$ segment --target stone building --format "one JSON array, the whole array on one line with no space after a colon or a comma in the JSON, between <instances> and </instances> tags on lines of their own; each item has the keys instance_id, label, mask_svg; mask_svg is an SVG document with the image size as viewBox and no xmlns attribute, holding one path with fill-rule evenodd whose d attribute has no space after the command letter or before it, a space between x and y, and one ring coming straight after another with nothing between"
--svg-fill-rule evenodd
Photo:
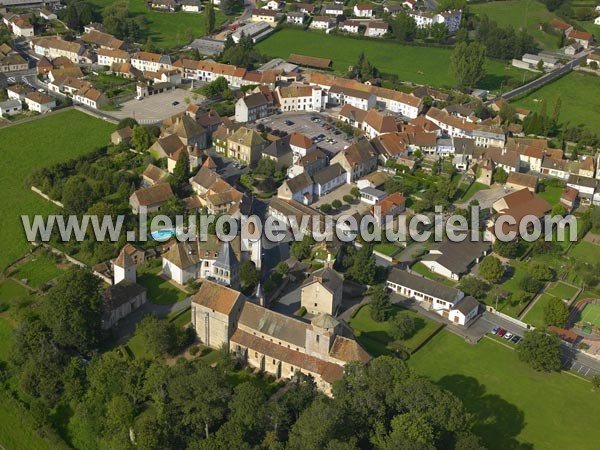
<instances>
[{"instance_id":1,"label":"stone building","mask_svg":"<svg viewBox=\"0 0 600 450\"><path fill-rule=\"evenodd\" d=\"M330 268L326 267L311 274L304 282L301 289L301 306L305 308L307 312L314 314L327 313L325 314L336 315L342 302L343 286L343 277Z\"/></svg>"}]
</instances>

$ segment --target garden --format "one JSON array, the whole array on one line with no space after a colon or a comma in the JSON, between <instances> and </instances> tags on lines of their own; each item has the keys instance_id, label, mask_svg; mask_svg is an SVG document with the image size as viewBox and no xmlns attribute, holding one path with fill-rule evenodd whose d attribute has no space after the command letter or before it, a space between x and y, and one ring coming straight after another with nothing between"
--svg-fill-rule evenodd
<instances>
[{"instance_id":1,"label":"garden","mask_svg":"<svg viewBox=\"0 0 600 450\"><path fill-rule=\"evenodd\" d=\"M414 332L411 336L396 340L410 353L414 352L436 333L443 325L432 321L420 315L414 311L393 305L390 316L387 320L380 322L375 321L371 315L371 306L367 304L361 307L350 320L349 324L352 328L358 341L372 356L389 355L394 353L395 349L391 345L395 340L393 333L393 320L398 317L407 317L413 320L415 324L414 328Z\"/></svg>"}]
</instances>

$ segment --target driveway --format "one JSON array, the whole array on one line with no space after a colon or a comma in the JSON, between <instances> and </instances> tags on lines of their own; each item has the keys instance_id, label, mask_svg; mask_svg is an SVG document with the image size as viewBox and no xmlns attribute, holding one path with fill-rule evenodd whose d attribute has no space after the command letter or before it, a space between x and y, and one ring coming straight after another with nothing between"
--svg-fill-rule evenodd
<instances>
[{"instance_id":1,"label":"driveway","mask_svg":"<svg viewBox=\"0 0 600 450\"><path fill-rule=\"evenodd\" d=\"M496 186L489 189L485 189L477 192L465 203L457 203L455 206L458 208L464 208L468 207L469 203L474 200L478 201L481 209L490 208L492 207L493 203L514 191L514 189L507 187L500 186Z\"/></svg>"},{"instance_id":2,"label":"driveway","mask_svg":"<svg viewBox=\"0 0 600 450\"><path fill-rule=\"evenodd\" d=\"M146 124L158 123L174 115L185 111L188 105L185 101L186 97L191 100L194 94L192 92L179 88L175 90L153 95L140 100L133 99L123 103L121 108L117 111L103 111L103 113L118 120L129 117L135 118L138 122ZM205 100L201 95L195 100L191 101L195 103L200 103ZM177 105L172 104L177 101Z\"/></svg>"}]
</instances>

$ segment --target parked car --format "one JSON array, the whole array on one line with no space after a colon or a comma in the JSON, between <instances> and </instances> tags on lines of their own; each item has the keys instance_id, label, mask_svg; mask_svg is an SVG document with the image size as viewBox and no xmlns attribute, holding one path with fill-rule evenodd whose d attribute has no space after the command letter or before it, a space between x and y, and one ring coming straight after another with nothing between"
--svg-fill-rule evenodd
<instances>
[{"instance_id":1,"label":"parked car","mask_svg":"<svg viewBox=\"0 0 600 450\"><path fill-rule=\"evenodd\" d=\"M512 333L508 332L504 334L503 338L507 340L511 340L511 339L514 335Z\"/></svg>"},{"instance_id":2,"label":"parked car","mask_svg":"<svg viewBox=\"0 0 600 450\"><path fill-rule=\"evenodd\" d=\"M507 332L508 331L502 328L500 328L496 334L498 335L496 336L503 337Z\"/></svg>"},{"instance_id":3,"label":"parked car","mask_svg":"<svg viewBox=\"0 0 600 450\"><path fill-rule=\"evenodd\" d=\"M335 131L334 132L335 135L340 135L341 133L341 131L337 130Z\"/></svg>"},{"instance_id":4,"label":"parked car","mask_svg":"<svg viewBox=\"0 0 600 450\"><path fill-rule=\"evenodd\" d=\"M172 104L172 106L176 106L179 105L179 101L173 101Z\"/></svg>"},{"instance_id":5,"label":"parked car","mask_svg":"<svg viewBox=\"0 0 600 450\"><path fill-rule=\"evenodd\" d=\"M521 340L523 338L519 337L521 336L515 335L511 338L511 340L514 344L518 344Z\"/></svg>"},{"instance_id":6,"label":"parked car","mask_svg":"<svg viewBox=\"0 0 600 450\"><path fill-rule=\"evenodd\" d=\"M290 120L286 120L285 123L288 126L294 125L294 122Z\"/></svg>"},{"instance_id":7,"label":"parked car","mask_svg":"<svg viewBox=\"0 0 600 450\"><path fill-rule=\"evenodd\" d=\"M497 326L492 329L492 334L496 335L500 329L501 328Z\"/></svg>"}]
</instances>

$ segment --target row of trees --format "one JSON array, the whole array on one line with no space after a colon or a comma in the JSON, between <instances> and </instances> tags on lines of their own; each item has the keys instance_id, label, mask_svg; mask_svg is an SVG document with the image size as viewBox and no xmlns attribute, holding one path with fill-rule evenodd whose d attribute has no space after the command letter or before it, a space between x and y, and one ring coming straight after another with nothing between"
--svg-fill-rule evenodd
<instances>
[{"instance_id":1,"label":"row of trees","mask_svg":"<svg viewBox=\"0 0 600 450\"><path fill-rule=\"evenodd\" d=\"M517 31L511 26L501 27L494 21L489 19L487 15L484 15L479 18L475 31L476 41L485 46L489 57L506 60L510 60L514 58L521 58L523 54L533 52L536 47L534 38L524 30Z\"/></svg>"}]
</instances>

